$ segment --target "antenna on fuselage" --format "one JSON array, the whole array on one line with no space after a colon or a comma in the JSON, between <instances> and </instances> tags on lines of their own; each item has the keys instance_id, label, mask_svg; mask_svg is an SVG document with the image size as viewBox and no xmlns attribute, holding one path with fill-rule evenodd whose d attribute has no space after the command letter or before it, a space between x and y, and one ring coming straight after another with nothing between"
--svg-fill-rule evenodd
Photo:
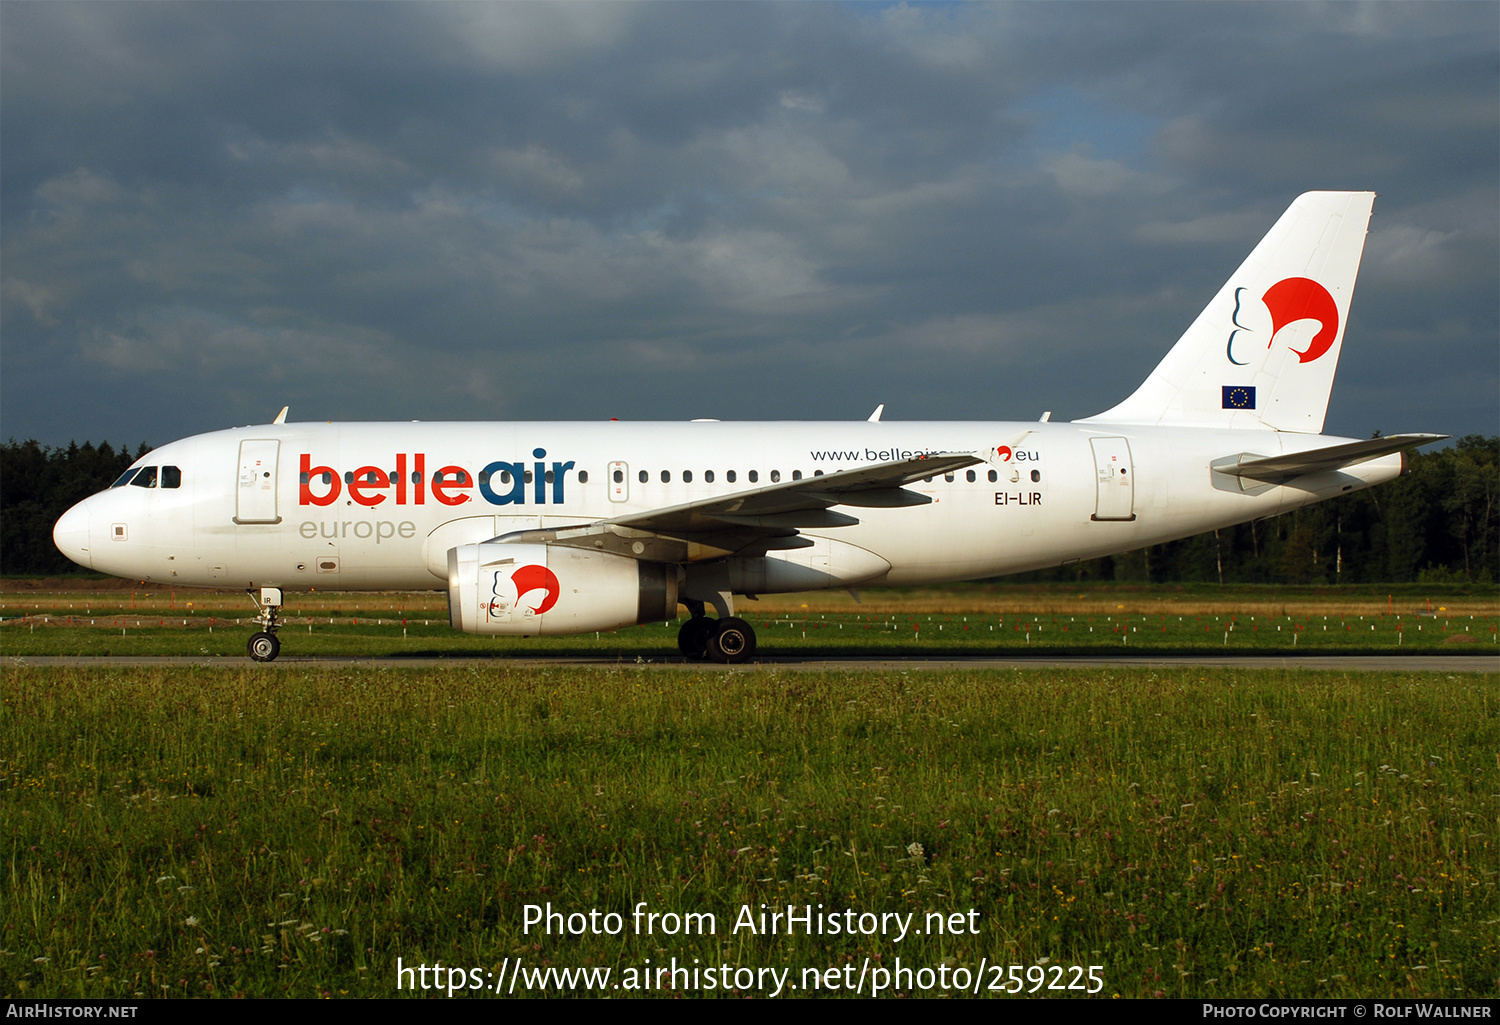
<instances>
[{"instance_id":1,"label":"antenna on fuselage","mask_svg":"<svg viewBox=\"0 0 1500 1025\"><path fill-rule=\"evenodd\" d=\"M289 410L289 406L283 406L273 421L273 425L279 425L284 424Z\"/></svg>"}]
</instances>

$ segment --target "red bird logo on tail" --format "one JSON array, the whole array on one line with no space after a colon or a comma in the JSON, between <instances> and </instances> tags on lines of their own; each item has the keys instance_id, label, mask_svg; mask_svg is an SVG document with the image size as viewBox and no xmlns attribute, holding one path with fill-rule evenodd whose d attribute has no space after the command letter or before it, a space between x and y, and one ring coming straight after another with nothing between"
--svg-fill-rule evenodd
<instances>
[{"instance_id":1,"label":"red bird logo on tail","mask_svg":"<svg viewBox=\"0 0 1500 1025\"><path fill-rule=\"evenodd\" d=\"M1306 319L1318 320L1321 328L1305 351L1292 350L1299 356L1299 362L1306 363L1316 360L1329 350L1338 334L1339 314L1335 301L1324 287L1312 279L1301 277L1291 277L1277 282L1264 294L1263 301L1272 314L1272 341L1281 328L1296 321Z\"/></svg>"}]
</instances>

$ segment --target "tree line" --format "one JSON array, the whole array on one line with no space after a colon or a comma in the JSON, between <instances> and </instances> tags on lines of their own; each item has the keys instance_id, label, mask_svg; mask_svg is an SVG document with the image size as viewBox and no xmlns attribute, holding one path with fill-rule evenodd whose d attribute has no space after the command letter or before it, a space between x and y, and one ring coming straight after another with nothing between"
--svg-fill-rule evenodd
<instances>
[{"instance_id":1,"label":"tree line","mask_svg":"<svg viewBox=\"0 0 1500 1025\"><path fill-rule=\"evenodd\" d=\"M1437 452L1408 454L1409 472L1394 481L1266 520L1254 521L1142 550L1021 576L1028 580L1330 584L1426 582L1500 582L1500 437L1470 435ZM9 575L51 576L82 571L54 548L52 527L69 506L108 486L150 447L142 443L133 456L129 448L86 442L58 449L13 439L0 448L0 572Z\"/></svg>"},{"instance_id":2,"label":"tree line","mask_svg":"<svg viewBox=\"0 0 1500 1025\"><path fill-rule=\"evenodd\" d=\"M133 456L127 445L115 450L107 441L96 446L89 442L58 448L43 447L34 440L19 442L13 439L0 448L0 571L7 575L48 576L85 572L58 551L52 541L52 528L65 511L77 502L109 486L138 458L151 450L143 442Z\"/></svg>"},{"instance_id":3,"label":"tree line","mask_svg":"<svg viewBox=\"0 0 1500 1025\"><path fill-rule=\"evenodd\" d=\"M1271 518L1258 520L1123 554L1022 576L1020 579L1066 581L1104 580L1172 583L1326 584L1500 582L1500 437L1471 435L1433 453L1407 453L1408 472L1395 480Z\"/></svg>"}]
</instances>

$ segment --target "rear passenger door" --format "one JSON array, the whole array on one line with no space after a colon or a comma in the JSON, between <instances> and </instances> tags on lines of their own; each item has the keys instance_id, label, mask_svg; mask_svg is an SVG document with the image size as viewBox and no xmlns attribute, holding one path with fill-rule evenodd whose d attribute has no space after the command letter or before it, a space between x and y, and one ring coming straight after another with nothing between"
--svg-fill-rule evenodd
<instances>
[{"instance_id":1,"label":"rear passenger door","mask_svg":"<svg viewBox=\"0 0 1500 1025\"><path fill-rule=\"evenodd\" d=\"M1096 521L1128 521L1136 519L1133 509L1134 473L1128 441L1122 437L1091 438L1096 471L1096 512L1091 518Z\"/></svg>"}]
</instances>

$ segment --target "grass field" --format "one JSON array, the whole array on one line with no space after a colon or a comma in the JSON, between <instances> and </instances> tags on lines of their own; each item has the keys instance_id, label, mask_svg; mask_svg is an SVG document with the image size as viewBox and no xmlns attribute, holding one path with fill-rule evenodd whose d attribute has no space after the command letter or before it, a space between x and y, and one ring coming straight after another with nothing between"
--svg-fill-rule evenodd
<instances>
[{"instance_id":1,"label":"grass field","mask_svg":"<svg viewBox=\"0 0 1500 1025\"><path fill-rule=\"evenodd\" d=\"M1425 588L1303 588L1090 586L961 585L938 590L867 591L858 605L846 592L782 596L738 603L737 612L756 628L762 653L793 656L874 654L979 655L996 653L1207 652L1222 653L1333 652L1495 653L1500 650L1500 599L1492 589L1470 586L1432 598ZM243 655L254 607L243 593L143 590L28 590L0 593L0 646L8 655ZM566 638L467 637L448 628L445 597L433 592L319 594L291 595L281 637L286 655L444 655L551 652L656 659L676 656L676 622Z\"/></svg>"},{"instance_id":2,"label":"grass field","mask_svg":"<svg viewBox=\"0 0 1500 1025\"><path fill-rule=\"evenodd\" d=\"M937 972L993 995L994 965L1020 966L1001 986L1078 982L1070 967L1100 965L1104 994L1132 996L1495 996L1500 993L1497 675L1115 670L817 674L469 666L447 671L292 665L272 676L245 663L228 668L5 668L1 821L7 841L0 990L6 997L394 995L397 962L475 969L459 981L516 978L513 967L611 969L604 991L669 963L790 971L788 995L807 993L804 969L918 969L891 992L942 994ZM957 934L764 936L733 928L742 906L874 913L957 914ZM619 935L549 935L523 928L526 904L622 915ZM714 931L640 934L631 915L638 905L660 915L714 914ZM554 993L560 985L523 974L515 992Z\"/></svg>"}]
</instances>

